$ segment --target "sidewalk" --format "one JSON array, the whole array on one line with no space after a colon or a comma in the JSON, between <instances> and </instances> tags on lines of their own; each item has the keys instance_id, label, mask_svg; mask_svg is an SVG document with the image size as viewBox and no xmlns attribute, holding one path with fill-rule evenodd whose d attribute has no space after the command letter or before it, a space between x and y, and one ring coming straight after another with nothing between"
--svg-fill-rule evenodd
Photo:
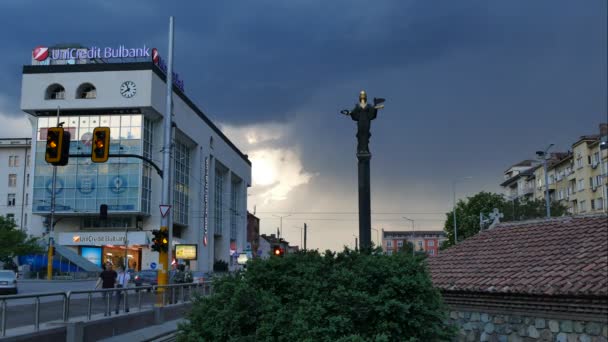
<instances>
[{"instance_id":1,"label":"sidewalk","mask_svg":"<svg viewBox=\"0 0 608 342\"><path fill-rule=\"evenodd\" d=\"M177 331L178 324L187 321L184 319L178 319L172 321L166 322L162 324L150 326L143 329L138 330L134 331L121 335L114 336L110 338L99 340L101 342L124 342L122 341L136 342L151 341L173 333Z\"/></svg>"}]
</instances>

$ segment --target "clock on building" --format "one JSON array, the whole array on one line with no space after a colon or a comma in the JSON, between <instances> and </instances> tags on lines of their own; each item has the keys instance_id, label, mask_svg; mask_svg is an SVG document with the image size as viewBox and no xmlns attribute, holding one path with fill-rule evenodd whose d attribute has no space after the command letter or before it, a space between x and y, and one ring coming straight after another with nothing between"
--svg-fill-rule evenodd
<instances>
[{"instance_id":1,"label":"clock on building","mask_svg":"<svg viewBox=\"0 0 608 342\"><path fill-rule=\"evenodd\" d=\"M123 82L120 88L120 92L123 97L128 98L129 98L133 97L136 93L136 84L132 81L126 81L124 82Z\"/></svg>"}]
</instances>

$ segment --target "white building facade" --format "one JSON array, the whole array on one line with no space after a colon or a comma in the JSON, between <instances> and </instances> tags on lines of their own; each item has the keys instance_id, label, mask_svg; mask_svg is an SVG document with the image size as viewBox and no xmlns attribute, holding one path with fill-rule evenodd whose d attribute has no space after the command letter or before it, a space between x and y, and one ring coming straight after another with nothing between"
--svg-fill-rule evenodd
<instances>
[{"instance_id":1,"label":"white building facade","mask_svg":"<svg viewBox=\"0 0 608 342\"><path fill-rule=\"evenodd\" d=\"M30 172L31 138L0 138L0 173L5 179L0 180L0 215L13 220L19 229L28 232L28 227L32 225L31 208L31 195L29 190L31 178Z\"/></svg>"},{"instance_id":2,"label":"white building facade","mask_svg":"<svg viewBox=\"0 0 608 342\"><path fill-rule=\"evenodd\" d=\"M146 157L162 168L163 127L166 104L166 76L152 59L143 62L125 63L97 63L93 60L78 60L75 64L34 62L23 70L21 107L33 124L32 171L30 186L32 215L46 219L50 216L52 191L52 166L44 160L47 128L58 125L57 114L65 130L71 133L70 154L90 154L92 132L95 127L111 127L110 154L133 154ZM191 270L212 271L214 259L234 263L232 256L242 252L246 247L247 205L247 189L251 184L251 162L207 117L185 94L182 82L173 88L173 113L172 192L173 244L197 244L197 259L190 262ZM153 268L159 264L158 253L150 251L151 231L160 228L161 177L147 162L131 157L112 157L105 163L93 163L89 157L71 157L67 166L57 166L55 197L55 241L97 264L109 260L118 264L128 257L130 267L137 270ZM102 204L108 205L108 219L100 220L99 211ZM31 230L42 236L49 230L41 225ZM125 249L125 234L128 244Z\"/></svg>"}]
</instances>

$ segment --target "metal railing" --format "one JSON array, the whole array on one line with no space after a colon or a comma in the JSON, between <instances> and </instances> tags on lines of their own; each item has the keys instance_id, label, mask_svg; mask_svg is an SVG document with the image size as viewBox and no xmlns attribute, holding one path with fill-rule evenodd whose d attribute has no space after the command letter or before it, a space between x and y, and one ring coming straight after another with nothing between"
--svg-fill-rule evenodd
<instances>
[{"instance_id":1,"label":"metal railing","mask_svg":"<svg viewBox=\"0 0 608 342\"><path fill-rule=\"evenodd\" d=\"M87 301L86 314L87 320L91 320L93 315L93 297L101 297L104 302L103 309L104 316L111 316L111 309L112 297L115 297L113 302L120 301L123 313L130 313L129 300L129 293L135 293L137 313L142 311L142 296L145 292L149 292L154 297L153 306L163 306L187 303L191 301L198 296L205 296L210 294L212 290L211 282L200 282L198 283L193 283L117 288L90 290L83 290L60 292L0 296L0 337L6 336L7 326L7 302L25 299L33 299L34 310L33 315L33 327L36 332L40 330L40 319L41 303L40 299L46 297L61 297L61 322L69 322L70 318L70 308L72 303L84 295ZM118 303L116 303L115 311L119 311ZM53 301L49 303L54 303L57 301Z\"/></svg>"}]
</instances>

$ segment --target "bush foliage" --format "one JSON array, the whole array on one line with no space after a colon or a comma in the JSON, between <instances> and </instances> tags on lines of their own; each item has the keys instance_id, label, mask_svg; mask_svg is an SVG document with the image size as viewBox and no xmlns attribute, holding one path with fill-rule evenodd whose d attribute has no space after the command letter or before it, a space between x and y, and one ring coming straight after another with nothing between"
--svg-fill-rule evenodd
<instances>
[{"instance_id":1,"label":"bush foliage","mask_svg":"<svg viewBox=\"0 0 608 342\"><path fill-rule=\"evenodd\" d=\"M315 251L301 252L280 257L272 257L267 260L256 259L248 263L247 271L214 279L214 295L196 300L188 317L189 323L180 326L179 341L434 341L449 340L454 330L445 325L445 311L439 291L432 286L423 257L413 257L405 252L390 256L377 253L368 254L346 249L338 255L329 251L322 255Z\"/></svg>"}]
</instances>

